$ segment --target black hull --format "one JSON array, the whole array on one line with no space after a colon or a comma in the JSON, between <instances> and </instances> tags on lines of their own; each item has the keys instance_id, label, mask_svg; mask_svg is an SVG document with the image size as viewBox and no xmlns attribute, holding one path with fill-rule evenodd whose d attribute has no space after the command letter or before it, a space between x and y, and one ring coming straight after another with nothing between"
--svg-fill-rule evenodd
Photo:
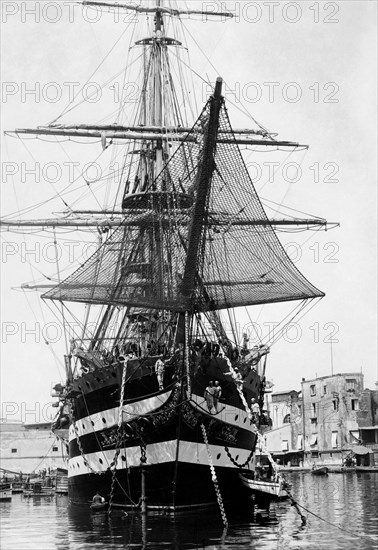
<instances>
[{"instance_id":1,"label":"black hull","mask_svg":"<svg viewBox=\"0 0 378 550\"><path fill-rule=\"evenodd\" d=\"M141 459L145 451L145 495L148 508L181 509L218 504L210 463L214 465L221 495L225 503L239 504L250 500L251 492L242 485L238 476L242 469L251 468L257 437L255 427L251 422L233 383L223 375L220 368L210 375L199 374L194 381L192 397L188 399L183 387L172 379L170 372L166 373L163 390L157 391L155 378L149 369L125 386L121 419L119 415L120 381L123 369L118 367L87 374L74 382L74 416L71 420L69 450L68 486L70 502L88 505L97 491L108 501L127 507L136 507L140 504L142 479ZM218 413L209 414L203 395L209 377L221 380L225 396L219 405ZM258 397L260 379L254 372L244 384L243 392L249 402L252 396Z\"/></svg>"},{"instance_id":2,"label":"black hull","mask_svg":"<svg viewBox=\"0 0 378 550\"><path fill-rule=\"evenodd\" d=\"M186 464L179 464L176 491L173 486L176 470L175 464L164 464L145 467L146 485L146 498L147 508L152 509L164 508L170 510L175 510L216 505L217 500L209 466ZM71 504L89 504L97 490L108 502L110 498L110 492L112 481L112 475L109 471L102 475L89 474L75 477L69 480L69 495ZM126 469L117 471L115 484L116 488L113 497L113 503L124 507L138 509L141 497L141 471L138 467L128 473ZM225 504L241 504L249 501L251 494L240 482L237 469L221 468L216 470L219 487Z\"/></svg>"}]
</instances>

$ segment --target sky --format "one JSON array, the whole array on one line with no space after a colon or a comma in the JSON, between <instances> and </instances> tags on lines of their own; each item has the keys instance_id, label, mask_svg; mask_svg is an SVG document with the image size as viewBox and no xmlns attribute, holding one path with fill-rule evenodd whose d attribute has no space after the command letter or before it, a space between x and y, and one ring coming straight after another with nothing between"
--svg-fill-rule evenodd
<instances>
[{"instance_id":1,"label":"sky","mask_svg":"<svg viewBox=\"0 0 378 550\"><path fill-rule=\"evenodd\" d=\"M270 217L279 217L272 202L305 213L305 217L318 216L341 225L331 231L279 234L283 244L298 268L327 295L301 319L296 322L273 347L269 356L267 377L274 382L273 391L299 389L302 376L308 379L339 372L364 372L366 387L373 388L377 380L376 251L376 158L377 142L376 119L376 39L377 3L369 0L332 2L222 2L223 6L237 15L231 21L202 21L200 17L184 20L192 69L212 83L219 74L225 79L224 94L233 127L249 128L253 117L281 138L311 145L308 151L273 153L243 152L253 180ZM42 125L54 120L68 104L72 92L88 82L104 82L124 66L133 22L122 15L84 11L70 3L27 1L1 3L2 86L1 115L2 131ZM48 277L57 277L56 252L60 257L59 276L68 275L92 251L97 235L57 232L58 249L51 232L23 235L8 231L1 232L1 327L2 331L1 372L2 418L11 421L21 418L29 422L48 420L51 415L51 386L63 378L64 338L55 313L41 303L38 292L20 292L22 283L49 283ZM96 206L92 190L64 191L85 165L100 156L101 146L72 143L46 143L39 140L22 141L1 135L2 186L1 193L2 217L34 219L53 217L66 208L64 203L85 208ZM240 332L250 329L252 319L258 332L264 335L293 308L285 305L271 305L238 312ZM94 102L89 90L80 109L69 114L66 121L99 121L116 106L116 89L110 82L100 99ZM194 95L200 110L210 91L194 73ZM187 7L219 12L219 2L186 2ZM108 188L100 190L101 200L106 202L113 191ZM130 86L130 110L137 91ZM124 32L111 55L105 56ZM106 56L98 74L92 73Z\"/></svg>"}]
</instances>

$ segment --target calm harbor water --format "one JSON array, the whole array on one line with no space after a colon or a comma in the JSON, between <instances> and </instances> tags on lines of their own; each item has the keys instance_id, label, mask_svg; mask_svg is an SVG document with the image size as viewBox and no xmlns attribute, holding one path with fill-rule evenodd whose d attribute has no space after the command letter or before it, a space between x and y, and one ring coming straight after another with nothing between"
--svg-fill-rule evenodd
<instances>
[{"instance_id":1,"label":"calm harbor water","mask_svg":"<svg viewBox=\"0 0 378 550\"><path fill-rule=\"evenodd\" d=\"M39 500L23 499L22 495L13 495L12 503L0 503L1 519L1 550L58 550L181 549L241 550L246 549L354 549L363 550L378 549L378 473L349 474L331 474L327 477L315 477L308 473L286 474L292 485L292 493L300 504L329 523L303 510L307 518L307 524L303 526L295 509L286 501L274 506L274 516L265 525L254 521L249 511L228 512L229 528L224 532L218 510L170 516L147 515L146 519L137 514L118 513L110 518L105 514L92 514L88 511L68 506L67 497L59 496Z\"/></svg>"}]
</instances>

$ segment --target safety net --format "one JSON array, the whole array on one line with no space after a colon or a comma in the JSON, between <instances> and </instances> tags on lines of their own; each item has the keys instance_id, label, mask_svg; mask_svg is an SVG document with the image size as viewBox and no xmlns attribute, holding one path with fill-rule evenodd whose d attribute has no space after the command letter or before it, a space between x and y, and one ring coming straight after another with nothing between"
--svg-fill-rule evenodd
<instances>
[{"instance_id":1,"label":"safety net","mask_svg":"<svg viewBox=\"0 0 378 550\"><path fill-rule=\"evenodd\" d=\"M200 219L193 217L202 181L198 176L204 164L212 97L188 136L188 141L181 144L155 180L143 193L131 194L124 199L124 221L86 262L65 280L44 294L43 298L87 303L123 305L176 311L221 309L229 307L314 298L324 295L304 277L289 258L269 222L253 184L234 136L223 99L219 113L218 136L209 175L203 214ZM195 226L201 232L194 266L188 266L187 255L189 240ZM190 268L195 274L194 283L189 290L184 286Z\"/></svg>"}]
</instances>

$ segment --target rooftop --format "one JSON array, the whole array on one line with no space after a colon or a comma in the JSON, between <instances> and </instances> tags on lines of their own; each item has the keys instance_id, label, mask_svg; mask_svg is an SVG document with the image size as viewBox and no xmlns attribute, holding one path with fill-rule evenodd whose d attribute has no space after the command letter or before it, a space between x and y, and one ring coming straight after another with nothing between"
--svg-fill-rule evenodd
<instances>
[{"instance_id":1,"label":"rooftop","mask_svg":"<svg viewBox=\"0 0 378 550\"><path fill-rule=\"evenodd\" d=\"M340 377L348 378L355 377L362 377L363 379L363 373L361 372L351 372L347 373L338 373L331 375L332 374L307 380L302 380L302 384L304 384L312 382L316 382L316 381L328 379Z\"/></svg>"}]
</instances>

